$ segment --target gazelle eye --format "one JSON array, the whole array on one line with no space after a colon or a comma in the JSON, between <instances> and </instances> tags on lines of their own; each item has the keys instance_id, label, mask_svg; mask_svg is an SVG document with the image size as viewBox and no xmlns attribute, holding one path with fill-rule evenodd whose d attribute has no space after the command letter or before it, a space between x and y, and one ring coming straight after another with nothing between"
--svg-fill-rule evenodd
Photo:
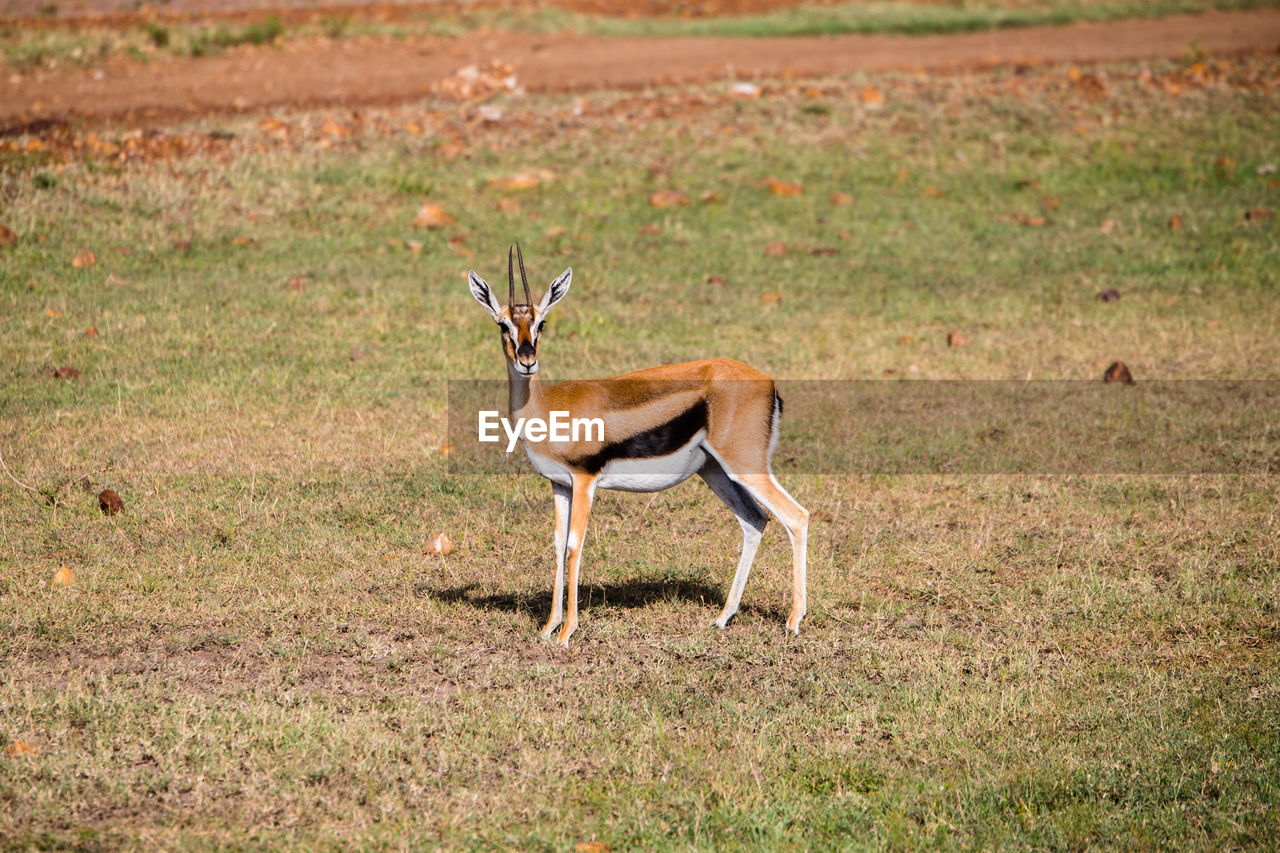
<instances>
[{"instance_id":1,"label":"gazelle eye","mask_svg":"<svg viewBox=\"0 0 1280 853\"><path fill-rule=\"evenodd\" d=\"M538 325L536 332L538 335L542 334L545 329L546 325L546 321L541 321Z\"/></svg>"}]
</instances>

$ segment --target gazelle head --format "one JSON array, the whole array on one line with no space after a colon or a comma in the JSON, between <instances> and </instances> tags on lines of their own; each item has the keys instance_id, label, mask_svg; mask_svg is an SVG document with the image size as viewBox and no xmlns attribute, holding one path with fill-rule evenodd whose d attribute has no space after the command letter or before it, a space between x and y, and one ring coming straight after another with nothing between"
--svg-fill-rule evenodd
<instances>
[{"instance_id":1,"label":"gazelle head","mask_svg":"<svg viewBox=\"0 0 1280 853\"><path fill-rule=\"evenodd\" d=\"M547 312L569 292L573 269L568 269L551 283L538 305L533 304L522 256L518 242L509 252L508 264L509 292L508 306L501 306L490 285L478 276L474 270L469 271L469 284L472 295L487 311L501 330L503 350L510 370L521 376L532 376L537 372L539 345ZM518 258L525 299L524 303L516 304L513 261Z\"/></svg>"}]
</instances>

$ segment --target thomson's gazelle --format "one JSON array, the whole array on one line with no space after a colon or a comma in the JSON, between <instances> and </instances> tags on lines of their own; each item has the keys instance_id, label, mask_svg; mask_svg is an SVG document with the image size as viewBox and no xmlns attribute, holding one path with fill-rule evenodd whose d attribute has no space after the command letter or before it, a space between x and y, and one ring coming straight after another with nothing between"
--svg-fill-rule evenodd
<instances>
[{"instance_id":1,"label":"thomson's gazelle","mask_svg":"<svg viewBox=\"0 0 1280 853\"><path fill-rule=\"evenodd\" d=\"M771 473L770 460L777 438L782 405L771 378L737 361L721 358L652 368L610 378L542 385L538 376L540 339L547 312L569 293L572 269L553 280L539 303L533 303L521 255L518 259L526 302L516 305L512 252L508 252L509 305L501 306L491 287L472 270L469 274L470 291L500 328L509 381L510 418L547 420L550 412L568 412L572 418L601 418L604 423L603 441L522 442L536 470L552 483L554 496L556 569L551 613L541 633L546 638L559 626L558 643L566 646L578 623L577 595L582 544L596 488L649 492L667 489L697 473L737 517L744 532L742 552L725 604L714 624L722 629L736 612L767 520L761 506L780 520L790 536L793 551L792 604L786 627L795 634L805 613L808 512L785 491ZM567 565L569 593L567 618L564 613L564 584Z\"/></svg>"}]
</instances>

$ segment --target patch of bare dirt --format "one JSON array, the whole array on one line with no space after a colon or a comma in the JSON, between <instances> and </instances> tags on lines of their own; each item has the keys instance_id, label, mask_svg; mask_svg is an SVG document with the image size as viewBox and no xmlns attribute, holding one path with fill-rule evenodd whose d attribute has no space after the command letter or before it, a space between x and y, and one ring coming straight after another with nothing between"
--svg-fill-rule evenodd
<instances>
[{"instance_id":1,"label":"patch of bare dirt","mask_svg":"<svg viewBox=\"0 0 1280 853\"><path fill-rule=\"evenodd\" d=\"M752 39L716 38L625 38L479 33L453 38L323 40L286 43L280 47L244 46L222 56L148 64L115 59L98 68L71 71L12 73L0 85L0 131L14 132L62 121L154 125L206 115L265 111L272 108L383 105L421 99L465 66L483 66L498 59L512 70L521 87L531 91L577 91L601 88L623 89L730 78L821 76L864 70L943 70L1006 63L1100 62L1181 56L1193 51L1215 54L1276 50L1280 42L1280 9L1245 12L924 37L858 36Z\"/></svg>"},{"instance_id":2,"label":"patch of bare dirt","mask_svg":"<svg viewBox=\"0 0 1280 853\"><path fill-rule=\"evenodd\" d=\"M224 163L249 153L357 150L392 139L433 138L439 143L430 150L442 163L470 159L477 150L505 148L568 133L599 139L616 135L621 127L651 126L661 122L704 123L746 134L754 132L753 112L739 110L743 95L733 86L722 85L624 93L607 92L549 102L518 100L502 105L472 102L455 104L439 99L379 109L336 109L280 112L232 133L191 128L149 129L93 129L58 123L29 128L28 136L0 137L0 163L7 157L55 168L88 158L108 168L123 169L197 156ZM1241 92L1267 93L1280 90L1280 56L1241 56L1164 64L1157 69L1140 66L1082 71L1077 66L1048 65L1008 74L980 68L944 75L900 75L875 87L853 78L829 78L819 81L778 79L750 85L752 96L764 100L820 99L859 106L865 115L887 102L947 103L957 108L974 100L1007 98L1056 104L1056 123L1041 130L1078 133L1122 119L1136 109L1170 110L1185 98L1202 98ZM555 176L527 170L489 181L487 186L504 191L521 191ZM898 116L881 128L891 134L922 134L929 128ZM516 198L502 198L500 210L519 210ZM401 240L388 244L389 250L415 250ZM831 204L852 204L853 198L836 193ZM452 248L463 258L471 252L460 242ZM1003 219L1021 222L1028 218L1021 212ZM644 234L659 234L659 226L642 228ZM1080 112L1087 104L1097 112L1090 117ZM191 179L204 186L208 172ZM180 239L172 250L190 251ZM715 197L702 197L695 203L714 203Z\"/></svg>"}]
</instances>

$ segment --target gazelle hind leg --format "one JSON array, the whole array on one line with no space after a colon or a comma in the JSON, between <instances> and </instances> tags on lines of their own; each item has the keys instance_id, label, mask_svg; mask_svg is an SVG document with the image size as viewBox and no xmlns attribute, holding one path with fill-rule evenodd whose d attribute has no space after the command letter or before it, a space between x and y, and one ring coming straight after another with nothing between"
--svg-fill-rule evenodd
<instances>
[{"instance_id":1,"label":"gazelle hind leg","mask_svg":"<svg viewBox=\"0 0 1280 853\"><path fill-rule=\"evenodd\" d=\"M551 610L547 621L539 633L543 639L549 638L554 630L563 623L563 611L566 550L569 528L572 490L567 487L552 482L554 506L554 539L556 567Z\"/></svg>"},{"instance_id":2,"label":"gazelle hind leg","mask_svg":"<svg viewBox=\"0 0 1280 853\"><path fill-rule=\"evenodd\" d=\"M743 530L743 544L739 562L728 594L721 612L713 624L722 630L737 612L768 518L744 488L733 481L715 459L709 459L707 464L698 473L709 487L731 510L737 518Z\"/></svg>"},{"instance_id":3,"label":"gazelle hind leg","mask_svg":"<svg viewBox=\"0 0 1280 853\"><path fill-rule=\"evenodd\" d=\"M793 552L792 593L792 606L787 622L787 630L793 634L799 634L799 625L807 611L807 539L809 512L790 496L770 473L753 473L734 478L756 500L779 520L786 529L791 540Z\"/></svg>"}]
</instances>

